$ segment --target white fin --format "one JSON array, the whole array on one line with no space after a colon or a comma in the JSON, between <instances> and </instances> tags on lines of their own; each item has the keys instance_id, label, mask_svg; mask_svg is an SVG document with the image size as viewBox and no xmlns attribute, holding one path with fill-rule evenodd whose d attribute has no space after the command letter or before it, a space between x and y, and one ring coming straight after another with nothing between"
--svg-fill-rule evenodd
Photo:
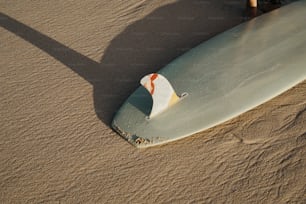
<instances>
[{"instance_id":1,"label":"white fin","mask_svg":"<svg viewBox=\"0 0 306 204\"><path fill-rule=\"evenodd\" d=\"M147 75L141 79L140 83L143 86L148 90L151 95L153 99L153 103L151 112L149 117L151 118L162 112L171 106L179 101L179 98L172 87L169 81L163 76L159 74L153 73L148 75Z\"/></svg>"}]
</instances>

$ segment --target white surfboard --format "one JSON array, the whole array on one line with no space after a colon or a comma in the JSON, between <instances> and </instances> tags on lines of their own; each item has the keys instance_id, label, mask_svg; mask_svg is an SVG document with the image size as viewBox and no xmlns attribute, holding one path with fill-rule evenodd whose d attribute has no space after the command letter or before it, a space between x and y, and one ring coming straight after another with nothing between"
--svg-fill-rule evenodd
<instances>
[{"instance_id":1,"label":"white surfboard","mask_svg":"<svg viewBox=\"0 0 306 204\"><path fill-rule=\"evenodd\" d=\"M146 84L154 74L150 74L142 80L142 85L127 100L122 106L114 118L112 126L119 134L136 147L147 147L161 144L183 138L224 122L257 106L267 101L306 79L306 1L299 1L278 9L235 27L203 43L175 60L159 71L155 77L164 78L172 86L168 87L167 82L156 82L154 89L155 99L151 92L151 85ZM171 94L175 94L179 98L170 104ZM169 93L163 89L170 89ZM164 87L158 90L157 86Z\"/></svg>"}]
</instances>

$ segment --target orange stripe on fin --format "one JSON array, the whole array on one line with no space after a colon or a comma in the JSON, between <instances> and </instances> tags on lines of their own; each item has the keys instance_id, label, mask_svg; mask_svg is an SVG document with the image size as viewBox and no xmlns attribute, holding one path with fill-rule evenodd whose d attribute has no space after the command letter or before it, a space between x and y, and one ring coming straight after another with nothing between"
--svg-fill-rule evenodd
<instances>
[{"instance_id":1,"label":"orange stripe on fin","mask_svg":"<svg viewBox=\"0 0 306 204\"><path fill-rule=\"evenodd\" d=\"M154 82L155 78L156 80L158 76L159 75L155 73L153 74L152 75L150 79L151 83L151 90L150 94L153 95L155 90L155 86L153 82Z\"/></svg>"}]
</instances>

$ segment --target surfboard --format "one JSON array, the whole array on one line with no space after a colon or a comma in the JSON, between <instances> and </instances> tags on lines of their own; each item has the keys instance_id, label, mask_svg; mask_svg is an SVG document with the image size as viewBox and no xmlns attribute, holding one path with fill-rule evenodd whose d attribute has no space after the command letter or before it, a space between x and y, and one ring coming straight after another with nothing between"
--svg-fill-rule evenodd
<instances>
[{"instance_id":1,"label":"surfboard","mask_svg":"<svg viewBox=\"0 0 306 204\"><path fill-rule=\"evenodd\" d=\"M241 114L271 99L306 79L306 1L298 1L246 22L216 36L185 53L160 70L157 74L167 79L178 96L185 95L173 105L166 108L154 117L150 117L153 105L153 98L149 91L150 87L140 86L126 101L118 111L113 119L112 126L123 138L138 148L148 147L162 144L189 136L224 122Z\"/></svg>"}]
</instances>

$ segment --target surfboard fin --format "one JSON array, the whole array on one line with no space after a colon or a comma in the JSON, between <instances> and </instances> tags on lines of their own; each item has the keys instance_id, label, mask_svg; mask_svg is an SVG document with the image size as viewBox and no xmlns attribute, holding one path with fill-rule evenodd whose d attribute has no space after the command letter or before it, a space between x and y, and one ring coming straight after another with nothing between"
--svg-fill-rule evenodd
<instances>
[{"instance_id":1,"label":"surfboard fin","mask_svg":"<svg viewBox=\"0 0 306 204\"><path fill-rule=\"evenodd\" d=\"M151 118L155 116L164 111L179 101L180 97L177 95L169 81L163 76L159 74L155 73L153 73L143 77L140 82L143 87L151 94L153 101L152 109L149 118Z\"/></svg>"}]
</instances>

